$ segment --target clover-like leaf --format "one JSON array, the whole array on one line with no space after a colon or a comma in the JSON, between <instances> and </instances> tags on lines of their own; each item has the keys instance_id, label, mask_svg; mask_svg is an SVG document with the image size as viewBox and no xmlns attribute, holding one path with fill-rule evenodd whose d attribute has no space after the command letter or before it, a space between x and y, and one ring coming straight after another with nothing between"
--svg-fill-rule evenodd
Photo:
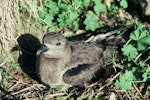
<instances>
[{"instance_id":1,"label":"clover-like leaf","mask_svg":"<svg viewBox=\"0 0 150 100\"><path fill-rule=\"evenodd\" d=\"M130 71L126 70L125 73L121 73L119 77L119 78L120 79L115 82L115 86L122 89L124 91L131 89L133 79L133 75L132 71Z\"/></svg>"},{"instance_id":2,"label":"clover-like leaf","mask_svg":"<svg viewBox=\"0 0 150 100\"><path fill-rule=\"evenodd\" d=\"M89 12L86 16L86 20L85 18L84 23L86 25L85 29L86 27L86 30L90 30L95 31L99 26L98 19L94 14L90 13Z\"/></svg>"},{"instance_id":3,"label":"clover-like leaf","mask_svg":"<svg viewBox=\"0 0 150 100\"><path fill-rule=\"evenodd\" d=\"M74 0L74 5L77 6L81 7L82 3L82 1L78 0Z\"/></svg>"},{"instance_id":4,"label":"clover-like leaf","mask_svg":"<svg viewBox=\"0 0 150 100\"><path fill-rule=\"evenodd\" d=\"M107 10L105 5L101 3L100 4L96 4L94 7L94 10L97 15L98 15L102 12L106 12Z\"/></svg>"},{"instance_id":5,"label":"clover-like leaf","mask_svg":"<svg viewBox=\"0 0 150 100\"><path fill-rule=\"evenodd\" d=\"M124 54L127 58L128 56L128 61L130 61L132 59L136 58L136 57L138 54L137 49L133 46L130 44L128 45L124 45L122 49L120 50L123 52L123 56Z\"/></svg>"},{"instance_id":6,"label":"clover-like leaf","mask_svg":"<svg viewBox=\"0 0 150 100\"><path fill-rule=\"evenodd\" d=\"M8 82L7 81L3 81L2 84L4 87L8 87Z\"/></svg>"},{"instance_id":7,"label":"clover-like leaf","mask_svg":"<svg viewBox=\"0 0 150 100\"><path fill-rule=\"evenodd\" d=\"M143 38L148 36L148 34L146 33L141 32L138 30L136 30L130 34L130 39L138 41L139 40Z\"/></svg>"},{"instance_id":8,"label":"clover-like leaf","mask_svg":"<svg viewBox=\"0 0 150 100\"><path fill-rule=\"evenodd\" d=\"M121 0L120 2L120 6L123 8L128 8L128 2L125 0Z\"/></svg>"},{"instance_id":9,"label":"clover-like leaf","mask_svg":"<svg viewBox=\"0 0 150 100\"><path fill-rule=\"evenodd\" d=\"M142 76L143 76L143 80L144 82L149 81L150 81L150 67L148 67Z\"/></svg>"},{"instance_id":10,"label":"clover-like leaf","mask_svg":"<svg viewBox=\"0 0 150 100\"><path fill-rule=\"evenodd\" d=\"M77 19L79 15L77 12L78 11L72 11L74 12L70 12L68 15L69 17L68 21L69 19L69 22L75 21Z\"/></svg>"},{"instance_id":11,"label":"clover-like leaf","mask_svg":"<svg viewBox=\"0 0 150 100\"><path fill-rule=\"evenodd\" d=\"M137 24L136 30L131 33L130 35L130 39L134 41L135 41L135 46L136 46L138 51L140 51L145 50L148 46L149 44L150 46L150 42L149 31L145 29L143 25L139 23L140 24Z\"/></svg>"},{"instance_id":12,"label":"clover-like leaf","mask_svg":"<svg viewBox=\"0 0 150 100\"><path fill-rule=\"evenodd\" d=\"M89 5L90 1L91 0L83 0L82 4L85 8L86 7Z\"/></svg>"},{"instance_id":13,"label":"clover-like leaf","mask_svg":"<svg viewBox=\"0 0 150 100\"><path fill-rule=\"evenodd\" d=\"M145 37L139 40L139 42L143 44L146 44L150 45L150 37Z\"/></svg>"},{"instance_id":14,"label":"clover-like leaf","mask_svg":"<svg viewBox=\"0 0 150 100\"><path fill-rule=\"evenodd\" d=\"M63 13L58 15L58 17L57 21L59 22L59 26L64 27L66 27L68 25L69 21L68 22L69 17L67 13L68 12L63 12Z\"/></svg>"},{"instance_id":15,"label":"clover-like leaf","mask_svg":"<svg viewBox=\"0 0 150 100\"><path fill-rule=\"evenodd\" d=\"M44 21L50 25L50 23L53 19L53 16L49 15L51 14L46 14L44 20Z\"/></svg>"}]
</instances>

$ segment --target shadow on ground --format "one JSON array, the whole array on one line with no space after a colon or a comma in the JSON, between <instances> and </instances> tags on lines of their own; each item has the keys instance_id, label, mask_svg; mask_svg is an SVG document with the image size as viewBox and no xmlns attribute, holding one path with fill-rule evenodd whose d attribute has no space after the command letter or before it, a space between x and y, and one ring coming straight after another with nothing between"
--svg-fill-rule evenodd
<instances>
[{"instance_id":1,"label":"shadow on ground","mask_svg":"<svg viewBox=\"0 0 150 100\"><path fill-rule=\"evenodd\" d=\"M35 68L36 62L36 54L37 50L41 47L41 43L40 42L37 38L30 34L24 34L22 35L17 39L18 45L16 45L16 46L12 48L12 52L15 51L20 51L22 52L18 58L18 63L19 63L22 70L26 73L32 78L36 80L38 80L37 76L35 72L36 72Z\"/></svg>"}]
</instances>

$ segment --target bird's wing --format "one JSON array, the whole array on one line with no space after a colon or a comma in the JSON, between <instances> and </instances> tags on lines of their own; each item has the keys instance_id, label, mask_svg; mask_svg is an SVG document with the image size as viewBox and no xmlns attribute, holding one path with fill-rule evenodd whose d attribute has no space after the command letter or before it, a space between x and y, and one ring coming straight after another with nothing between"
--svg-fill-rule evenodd
<instances>
[{"instance_id":1,"label":"bird's wing","mask_svg":"<svg viewBox=\"0 0 150 100\"><path fill-rule=\"evenodd\" d=\"M65 72L63 76L63 78L64 82L74 85L83 85L85 83L89 83L95 76L95 74L98 74L97 71L103 71L101 70L104 64L103 53L103 48L100 48L93 44L89 43L90 44L86 43L78 43L80 44L72 45L72 48L73 52L71 61L66 65L67 67L65 68L68 68Z\"/></svg>"}]
</instances>

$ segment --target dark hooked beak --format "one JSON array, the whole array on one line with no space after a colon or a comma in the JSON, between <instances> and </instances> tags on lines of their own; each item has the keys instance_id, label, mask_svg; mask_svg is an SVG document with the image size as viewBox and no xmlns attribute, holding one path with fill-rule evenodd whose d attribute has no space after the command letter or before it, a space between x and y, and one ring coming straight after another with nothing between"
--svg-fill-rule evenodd
<instances>
[{"instance_id":1,"label":"dark hooked beak","mask_svg":"<svg viewBox=\"0 0 150 100\"><path fill-rule=\"evenodd\" d=\"M47 46L43 45L42 45L40 49L37 51L36 55L39 56L44 52L46 52L48 50Z\"/></svg>"}]
</instances>

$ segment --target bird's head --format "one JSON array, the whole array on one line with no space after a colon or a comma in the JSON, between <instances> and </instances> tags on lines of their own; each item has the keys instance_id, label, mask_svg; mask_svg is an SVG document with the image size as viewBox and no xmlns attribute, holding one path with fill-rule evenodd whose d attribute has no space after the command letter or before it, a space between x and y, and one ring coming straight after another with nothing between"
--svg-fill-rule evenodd
<instances>
[{"instance_id":1,"label":"bird's head","mask_svg":"<svg viewBox=\"0 0 150 100\"><path fill-rule=\"evenodd\" d=\"M42 42L42 46L37 52L37 56L42 55L45 57L50 58L61 58L65 57L70 56L71 52L70 46L67 40L63 35L59 33L51 32L52 33L48 33L44 35Z\"/></svg>"}]
</instances>

